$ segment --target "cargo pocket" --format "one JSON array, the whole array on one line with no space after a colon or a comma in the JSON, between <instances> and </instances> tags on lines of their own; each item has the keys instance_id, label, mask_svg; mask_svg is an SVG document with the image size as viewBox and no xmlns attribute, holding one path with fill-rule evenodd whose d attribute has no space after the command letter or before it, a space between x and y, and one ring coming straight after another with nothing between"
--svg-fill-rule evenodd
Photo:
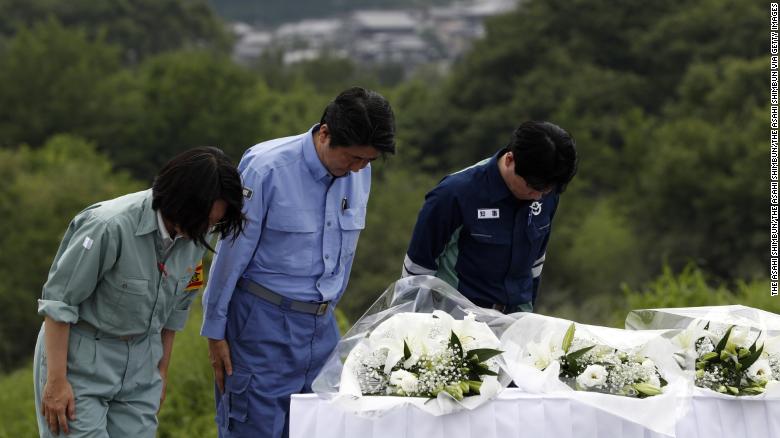
<instances>
[{"instance_id":1,"label":"cargo pocket","mask_svg":"<svg viewBox=\"0 0 780 438\"><path fill-rule=\"evenodd\" d=\"M231 431L233 422L245 423L248 417L249 399L248 389L252 376L248 374L242 374L234 370L233 376L225 376L225 391L222 396L223 418L223 427Z\"/></svg>"}]
</instances>

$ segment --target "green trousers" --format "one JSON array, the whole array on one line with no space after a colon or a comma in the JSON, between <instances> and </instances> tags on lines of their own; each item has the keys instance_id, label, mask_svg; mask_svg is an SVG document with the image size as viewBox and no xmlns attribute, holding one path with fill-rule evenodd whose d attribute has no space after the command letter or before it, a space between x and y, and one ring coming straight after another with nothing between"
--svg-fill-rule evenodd
<instances>
[{"instance_id":1,"label":"green trousers","mask_svg":"<svg viewBox=\"0 0 780 438\"><path fill-rule=\"evenodd\" d=\"M79 326L71 326L68 349L67 378L74 392L76 421L69 421L69 438L98 438L143 437L154 438L158 424L156 415L158 410L162 387L162 381L157 367L163 353L160 334L145 335L126 340L102 335L99 331L85 329ZM36 414L41 438L53 437L42 414L41 407L42 392L46 382L47 370L44 335L44 328L40 329L34 359L34 382Z\"/></svg>"}]
</instances>

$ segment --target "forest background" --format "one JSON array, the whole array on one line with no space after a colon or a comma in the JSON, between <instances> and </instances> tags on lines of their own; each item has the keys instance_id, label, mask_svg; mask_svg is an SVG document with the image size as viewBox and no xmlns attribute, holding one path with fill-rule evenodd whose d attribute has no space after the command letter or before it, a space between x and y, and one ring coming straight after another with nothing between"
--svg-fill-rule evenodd
<instances>
[{"instance_id":1,"label":"forest background","mask_svg":"<svg viewBox=\"0 0 780 438\"><path fill-rule=\"evenodd\" d=\"M306 11L311 15L355 9L358 0L277 1L255 2L236 0L143 0L108 2L97 0L0 0L0 303L0 437L36 437L32 395L31 356L40 322L35 305L60 239L73 215L93 202L149 187L156 169L178 152L196 145L219 145L237 162L246 148L267 139L301 133L317 122L326 103L342 89L357 84L376 89L388 97L397 115L398 154L376 163L366 229L362 232L349 286L339 308L346 328L398 277L409 236L425 193L443 176L496 152L522 120L545 118L573 133L581 156L579 172L562 199L554 225L538 303L538 312L588 323L621 326L628 309L744 303L780 314L780 298L770 296L768 275L769 109L768 5L736 0L624 0L525 0L513 11L487 20L486 35L447 72L423 69L402 80L388 80L381 67L359 65L347 59L323 58L285 67L273 53L246 67L230 58L232 38L224 18L247 13L277 23ZM214 437L211 373L204 340L198 336L201 313L197 302L186 330L177 336L166 402L160 417L159 437ZM425 1L372 1L372 6L419 5Z\"/></svg>"}]
</instances>

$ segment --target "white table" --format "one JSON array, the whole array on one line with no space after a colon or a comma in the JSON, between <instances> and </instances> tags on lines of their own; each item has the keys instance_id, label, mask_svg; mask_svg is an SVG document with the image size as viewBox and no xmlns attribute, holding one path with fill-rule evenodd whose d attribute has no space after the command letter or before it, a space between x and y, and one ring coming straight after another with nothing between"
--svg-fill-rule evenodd
<instances>
[{"instance_id":1,"label":"white table","mask_svg":"<svg viewBox=\"0 0 780 438\"><path fill-rule=\"evenodd\" d=\"M472 411L462 411L455 414L435 417L409 406L396 409L379 418L370 419L346 413L314 394L293 395L291 405L290 438L443 438L462 437L485 438L661 438L665 436L590 406L562 396L547 396L527 394L515 389L507 389L494 400ZM729 399L713 397L693 396L689 413L677 424L677 438L780 438L780 399L759 400L743 398Z\"/></svg>"}]
</instances>

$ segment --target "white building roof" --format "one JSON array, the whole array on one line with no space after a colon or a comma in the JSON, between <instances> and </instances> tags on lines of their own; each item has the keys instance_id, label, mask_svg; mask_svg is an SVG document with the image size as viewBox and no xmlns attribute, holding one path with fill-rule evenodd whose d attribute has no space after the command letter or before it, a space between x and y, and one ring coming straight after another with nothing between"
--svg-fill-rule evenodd
<instances>
[{"instance_id":1,"label":"white building roof","mask_svg":"<svg viewBox=\"0 0 780 438\"><path fill-rule=\"evenodd\" d=\"M370 11L366 10L364 11L358 11L352 14L353 22L358 26L369 30L376 29L410 30L416 28L417 24L417 20L408 11L392 10L378 10Z\"/></svg>"}]
</instances>

